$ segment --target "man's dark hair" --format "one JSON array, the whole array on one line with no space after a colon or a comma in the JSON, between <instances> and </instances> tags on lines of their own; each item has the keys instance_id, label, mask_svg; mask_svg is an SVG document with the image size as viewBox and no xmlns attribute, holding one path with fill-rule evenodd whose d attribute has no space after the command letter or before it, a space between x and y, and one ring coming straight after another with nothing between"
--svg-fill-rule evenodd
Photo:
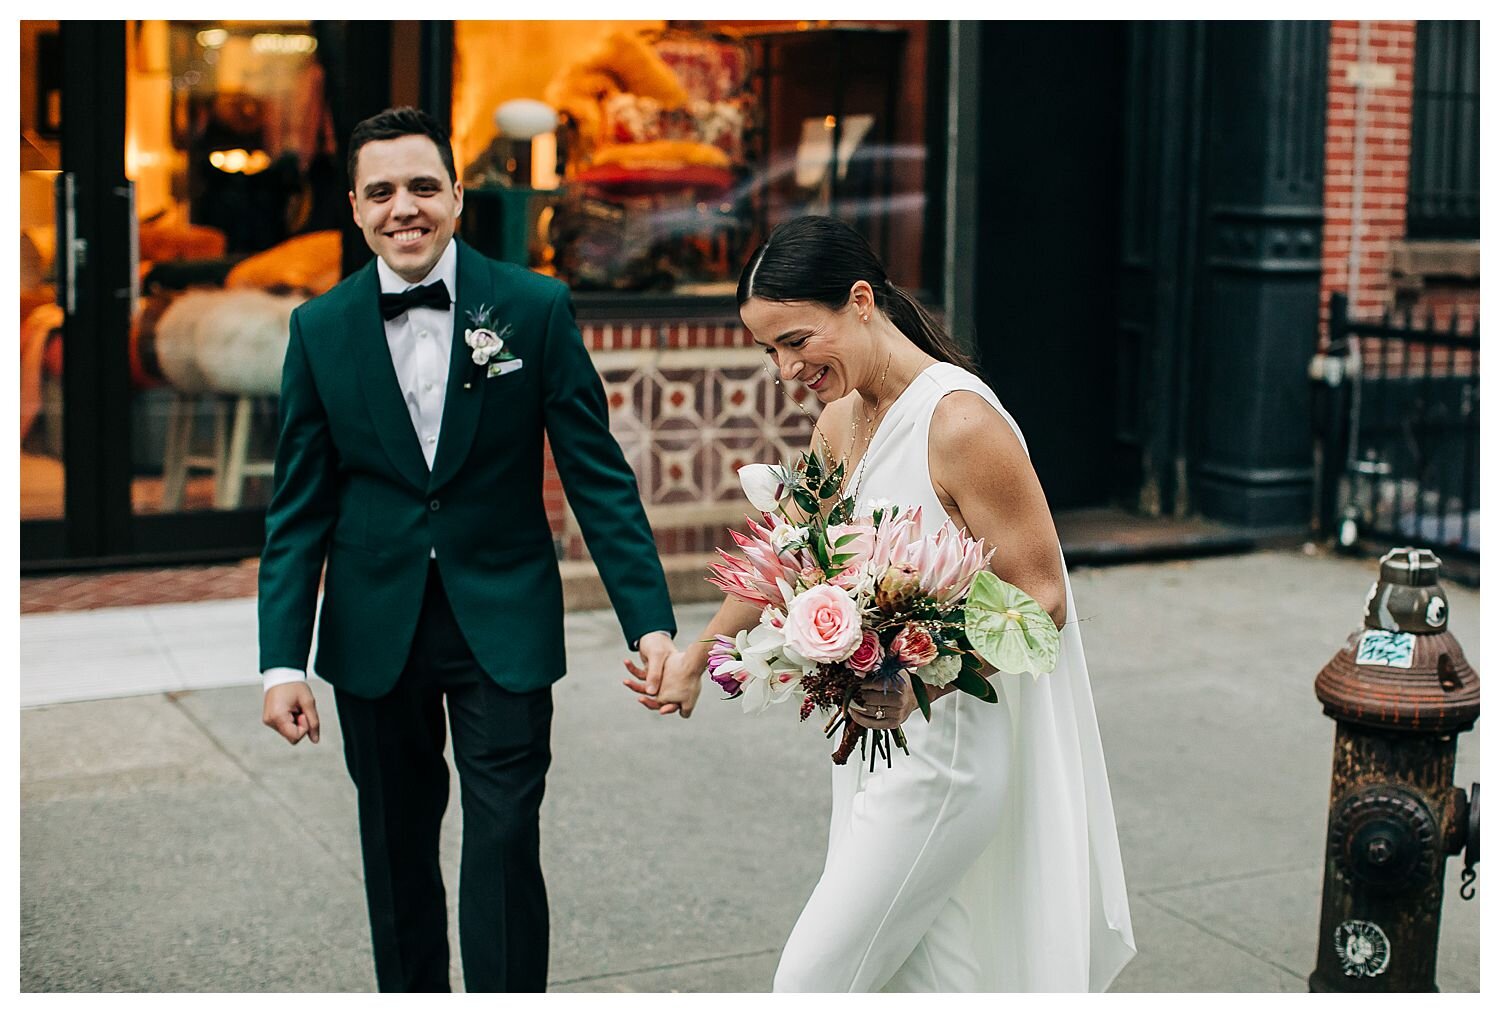
<instances>
[{"instance_id":1,"label":"man's dark hair","mask_svg":"<svg viewBox=\"0 0 1500 1013\"><path fill-rule=\"evenodd\" d=\"M393 139L410 135L425 136L432 140L452 182L456 183L458 179L451 147L447 134L431 115L414 107L405 106L387 109L358 123L353 130L348 143L347 166L349 185L352 190L355 185L357 160L360 148L369 142Z\"/></svg>"}]
</instances>

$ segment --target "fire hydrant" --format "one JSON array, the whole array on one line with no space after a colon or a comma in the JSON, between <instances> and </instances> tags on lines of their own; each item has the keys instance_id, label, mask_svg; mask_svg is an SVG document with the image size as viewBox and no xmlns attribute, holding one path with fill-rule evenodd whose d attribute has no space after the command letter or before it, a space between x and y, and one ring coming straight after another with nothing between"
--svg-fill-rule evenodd
<instances>
[{"instance_id":1,"label":"fire hydrant","mask_svg":"<svg viewBox=\"0 0 1500 1013\"><path fill-rule=\"evenodd\" d=\"M1453 785L1457 734L1472 728L1480 714L1479 678L1447 627L1447 598L1438 582L1440 560L1429 549L1393 549L1380 560L1380 576L1367 599L1364 625L1319 673L1314 690L1336 727L1317 965L1308 981L1312 991L1436 991L1436 959L1447 856L1467 849L1462 896L1471 900L1478 854L1479 785L1467 793Z\"/></svg>"}]
</instances>

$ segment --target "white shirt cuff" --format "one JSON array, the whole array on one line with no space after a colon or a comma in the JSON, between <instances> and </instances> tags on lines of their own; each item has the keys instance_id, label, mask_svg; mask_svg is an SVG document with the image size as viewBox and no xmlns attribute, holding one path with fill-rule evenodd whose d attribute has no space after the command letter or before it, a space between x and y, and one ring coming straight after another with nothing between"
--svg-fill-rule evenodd
<instances>
[{"instance_id":1,"label":"white shirt cuff","mask_svg":"<svg viewBox=\"0 0 1500 1013\"><path fill-rule=\"evenodd\" d=\"M274 686L290 682L306 681L306 673L302 670L286 667L270 668L262 673L263 681L263 692L267 691Z\"/></svg>"}]
</instances>

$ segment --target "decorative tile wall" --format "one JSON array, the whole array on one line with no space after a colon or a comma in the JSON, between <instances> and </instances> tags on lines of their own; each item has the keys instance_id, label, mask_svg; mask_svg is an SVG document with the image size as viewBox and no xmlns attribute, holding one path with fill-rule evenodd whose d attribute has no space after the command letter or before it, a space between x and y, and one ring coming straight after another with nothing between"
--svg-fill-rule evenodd
<instances>
[{"instance_id":1,"label":"decorative tile wall","mask_svg":"<svg viewBox=\"0 0 1500 1013\"><path fill-rule=\"evenodd\" d=\"M746 463L788 461L806 448L818 406L815 397L803 387L789 392L774 384L764 353L753 345L744 347L602 350L591 353L605 389L613 432L638 479L644 503L663 552L703 552L725 542L723 527L741 524L748 507L738 483L737 470ZM586 551L570 510L562 516L560 534L564 558L585 558Z\"/></svg>"}]
</instances>

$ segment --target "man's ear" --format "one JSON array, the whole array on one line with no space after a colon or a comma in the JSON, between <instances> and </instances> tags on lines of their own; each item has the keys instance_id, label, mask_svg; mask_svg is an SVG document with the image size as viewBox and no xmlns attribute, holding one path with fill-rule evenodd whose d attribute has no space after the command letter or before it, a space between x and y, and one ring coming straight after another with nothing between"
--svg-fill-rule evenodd
<instances>
[{"instance_id":1,"label":"man's ear","mask_svg":"<svg viewBox=\"0 0 1500 1013\"><path fill-rule=\"evenodd\" d=\"M354 191L350 190L348 194L351 210L353 220L358 228L362 230L363 226Z\"/></svg>"},{"instance_id":2,"label":"man's ear","mask_svg":"<svg viewBox=\"0 0 1500 1013\"><path fill-rule=\"evenodd\" d=\"M455 181L453 185L457 203L455 214L455 218L461 216L463 209L463 187L461 182Z\"/></svg>"}]
</instances>

